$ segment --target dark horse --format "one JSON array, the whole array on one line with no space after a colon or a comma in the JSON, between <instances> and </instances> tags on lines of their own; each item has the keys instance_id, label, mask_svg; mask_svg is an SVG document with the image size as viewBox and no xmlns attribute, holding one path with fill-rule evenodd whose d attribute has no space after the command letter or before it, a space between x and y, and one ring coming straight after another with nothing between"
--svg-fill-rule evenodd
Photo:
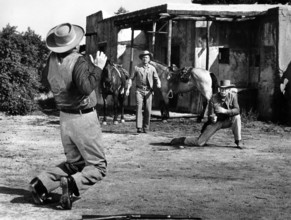
<instances>
[{"instance_id":1,"label":"dark horse","mask_svg":"<svg viewBox=\"0 0 291 220\"><path fill-rule=\"evenodd\" d=\"M151 61L151 64L156 68L162 84L161 95L162 95L164 104L161 105L161 111L162 119L165 120L170 117L169 116L168 108L169 98L173 97L173 93L176 94L188 92L194 90L196 87L198 90L206 100L203 104L203 110L197 120L200 121L204 118L207 111L208 104L213 94L218 91L218 81L215 75L211 72L202 68L186 67L179 69L175 67L168 67L164 64L160 63L156 61Z\"/></svg>"},{"instance_id":2,"label":"dark horse","mask_svg":"<svg viewBox=\"0 0 291 220\"><path fill-rule=\"evenodd\" d=\"M107 60L106 64L103 70L101 78L101 90L103 101L103 114L104 112L103 120L103 124L106 125L107 123L107 98L110 94L111 95L113 100L113 106L114 116L113 120L114 124L118 124L118 110L120 110L121 114L121 121L123 124L124 120L124 107L125 95L125 91L127 84L126 82L129 76L128 72L120 65L115 64L113 63L109 60Z\"/></svg>"}]
</instances>

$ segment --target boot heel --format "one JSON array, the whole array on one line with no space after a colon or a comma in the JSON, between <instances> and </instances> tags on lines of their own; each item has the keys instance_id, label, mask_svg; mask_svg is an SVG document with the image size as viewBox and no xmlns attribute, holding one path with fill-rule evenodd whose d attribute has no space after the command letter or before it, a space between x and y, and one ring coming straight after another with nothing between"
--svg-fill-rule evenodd
<instances>
[{"instance_id":1,"label":"boot heel","mask_svg":"<svg viewBox=\"0 0 291 220\"><path fill-rule=\"evenodd\" d=\"M38 178L34 178L30 183L29 186L29 190L31 193L34 203L38 205L42 205L46 203L47 202L48 194L47 190L40 180Z\"/></svg>"},{"instance_id":2,"label":"boot heel","mask_svg":"<svg viewBox=\"0 0 291 220\"><path fill-rule=\"evenodd\" d=\"M72 196L69 189L68 179L66 177L62 177L60 181L60 185L62 189L62 195L60 199L60 205L61 205L63 209L68 210L70 210L72 207Z\"/></svg>"}]
</instances>

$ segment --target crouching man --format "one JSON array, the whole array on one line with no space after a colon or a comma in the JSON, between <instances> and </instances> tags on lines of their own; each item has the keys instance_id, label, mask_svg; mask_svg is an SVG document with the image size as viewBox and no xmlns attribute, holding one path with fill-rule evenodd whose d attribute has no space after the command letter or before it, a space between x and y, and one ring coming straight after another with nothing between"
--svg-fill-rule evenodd
<instances>
[{"instance_id":1,"label":"crouching man","mask_svg":"<svg viewBox=\"0 0 291 220\"><path fill-rule=\"evenodd\" d=\"M220 84L220 89L219 93L214 94L211 99L209 105L209 120L203 125L200 136L198 138L192 137L185 137L175 138L171 141L171 145L179 145L200 146L204 146L207 142L218 130L231 127L234 135L235 143L237 148L242 149L240 144L241 140L241 123L240 110L237 98L237 94L230 90L235 87L229 80L222 80Z\"/></svg>"}]
</instances>

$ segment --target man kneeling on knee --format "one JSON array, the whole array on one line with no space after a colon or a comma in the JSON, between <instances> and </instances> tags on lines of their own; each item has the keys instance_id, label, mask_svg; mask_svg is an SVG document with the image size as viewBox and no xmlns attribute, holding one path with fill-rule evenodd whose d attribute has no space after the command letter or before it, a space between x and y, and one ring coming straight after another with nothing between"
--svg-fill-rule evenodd
<instances>
[{"instance_id":1,"label":"man kneeling on knee","mask_svg":"<svg viewBox=\"0 0 291 220\"><path fill-rule=\"evenodd\" d=\"M226 128L231 128L233 132L235 141L236 147L241 149L240 143L241 139L241 124L240 109L238 104L237 93L230 90L235 87L229 80L228 80L222 80L220 84L220 91L212 96L209 105L209 109L208 113L209 117L208 121L203 125L200 136L198 138L190 137L185 137L175 138L171 141L171 145L180 145L199 146L204 146L207 142L218 130Z\"/></svg>"}]
</instances>

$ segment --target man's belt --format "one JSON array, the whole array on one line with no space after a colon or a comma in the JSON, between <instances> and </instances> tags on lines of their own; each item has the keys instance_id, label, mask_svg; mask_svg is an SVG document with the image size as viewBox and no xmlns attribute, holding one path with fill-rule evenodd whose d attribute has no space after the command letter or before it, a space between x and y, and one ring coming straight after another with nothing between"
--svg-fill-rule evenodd
<instances>
[{"instance_id":1,"label":"man's belt","mask_svg":"<svg viewBox=\"0 0 291 220\"><path fill-rule=\"evenodd\" d=\"M60 111L67 113L74 114L84 114L89 113L96 110L95 109L93 106L92 108L90 108L79 110L75 109L77 110L69 109L61 109Z\"/></svg>"},{"instance_id":2,"label":"man's belt","mask_svg":"<svg viewBox=\"0 0 291 220\"><path fill-rule=\"evenodd\" d=\"M147 86L137 86L137 88L145 91L149 91L151 89Z\"/></svg>"}]
</instances>

